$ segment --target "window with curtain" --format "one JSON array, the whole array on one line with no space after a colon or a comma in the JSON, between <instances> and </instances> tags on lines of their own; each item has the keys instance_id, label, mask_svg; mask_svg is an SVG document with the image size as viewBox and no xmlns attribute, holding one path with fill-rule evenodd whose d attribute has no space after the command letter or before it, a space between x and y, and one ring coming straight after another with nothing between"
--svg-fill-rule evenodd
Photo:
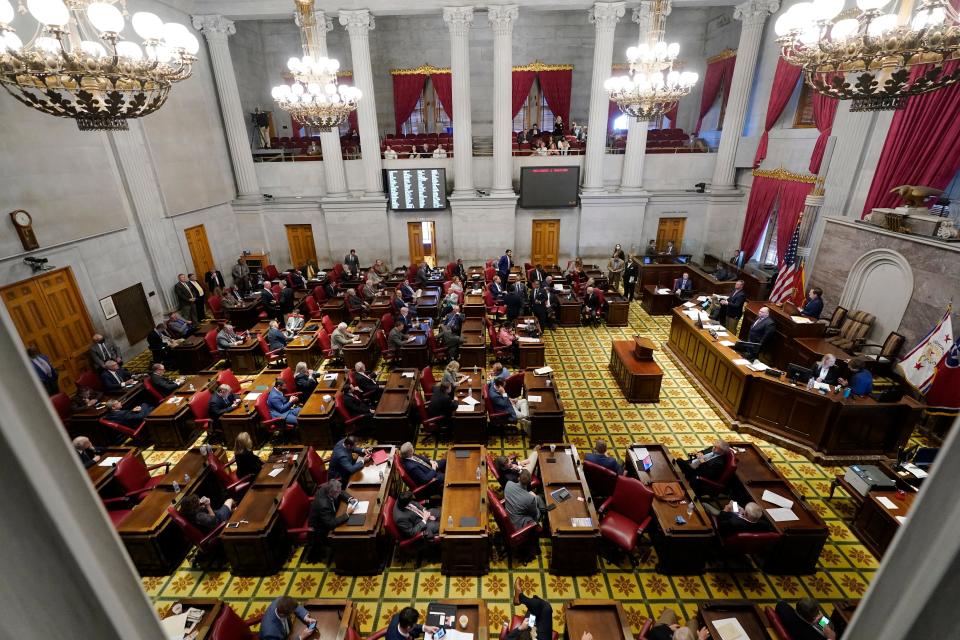
<instances>
[{"instance_id":1,"label":"window with curtain","mask_svg":"<svg viewBox=\"0 0 960 640\"><path fill-rule=\"evenodd\" d=\"M422 94L409 119L403 125L403 134L413 134L426 132L425 124L426 120L424 116L424 102Z\"/></svg>"},{"instance_id":2,"label":"window with curtain","mask_svg":"<svg viewBox=\"0 0 960 640\"><path fill-rule=\"evenodd\" d=\"M809 85L801 77L800 84L800 91L793 123L793 128L812 128L816 126L815 124L813 110L813 91Z\"/></svg>"},{"instance_id":3,"label":"window with curtain","mask_svg":"<svg viewBox=\"0 0 960 640\"><path fill-rule=\"evenodd\" d=\"M763 232L763 240L758 247L751 259L756 261L760 264L772 264L776 265L778 263L777 242L777 230L778 208L779 204L776 204L769 218Z\"/></svg>"},{"instance_id":4,"label":"window with curtain","mask_svg":"<svg viewBox=\"0 0 960 640\"><path fill-rule=\"evenodd\" d=\"M540 87L539 79L535 79L531 87L530 94L513 121L514 131L527 130L535 123L542 132L552 130L554 126L554 115L547 103L545 95Z\"/></svg>"},{"instance_id":5,"label":"window with curtain","mask_svg":"<svg viewBox=\"0 0 960 640\"><path fill-rule=\"evenodd\" d=\"M419 100L410 117L402 126L403 134L436 133L445 132L451 125L451 121L443 109L432 82L427 78Z\"/></svg>"}]
</instances>

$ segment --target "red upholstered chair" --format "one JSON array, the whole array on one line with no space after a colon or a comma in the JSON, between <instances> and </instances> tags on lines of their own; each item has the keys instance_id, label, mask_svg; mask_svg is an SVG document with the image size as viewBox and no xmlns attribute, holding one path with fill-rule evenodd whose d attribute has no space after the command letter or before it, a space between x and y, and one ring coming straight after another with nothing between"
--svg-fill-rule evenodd
<instances>
[{"instance_id":1,"label":"red upholstered chair","mask_svg":"<svg viewBox=\"0 0 960 640\"><path fill-rule=\"evenodd\" d=\"M274 366L285 360L283 349L270 350L263 334L258 334L257 338L261 352L267 362L268 366Z\"/></svg>"},{"instance_id":2,"label":"red upholstered chair","mask_svg":"<svg viewBox=\"0 0 960 640\"><path fill-rule=\"evenodd\" d=\"M250 630L250 627L260 623L261 616L245 621L237 615L229 604L225 604L222 608L212 627L210 637L211 640L256 640L258 636Z\"/></svg>"},{"instance_id":3,"label":"red upholstered chair","mask_svg":"<svg viewBox=\"0 0 960 640\"><path fill-rule=\"evenodd\" d=\"M351 369L347 371L347 377L350 385L353 386L359 387L356 381L356 375L355 370ZM378 393L378 389L369 389L371 390L362 393L363 399L368 402Z\"/></svg>"},{"instance_id":4,"label":"red upholstered chair","mask_svg":"<svg viewBox=\"0 0 960 640\"><path fill-rule=\"evenodd\" d=\"M315 320L322 318L322 312L319 305L313 296L306 296L304 300L310 319Z\"/></svg>"},{"instance_id":5,"label":"red upholstered chair","mask_svg":"<svg viewBox=\"0 0 960 640\"><path fill-rule=\"evenodd\" d=\"M450 359L448 352L446 347L441 345L437 342L433 331L430 331L427 335L428 343L428 347L431 353L432 358L434 362L445 362Z\"/></svg>"},{"instance_id":6,"label":"red upholstered chair","mask_svg":"<svg viewBox=\"0 0 960 640\"><path fill-rule=\"evenodd\" d=\"M484 277L486 284L492 282L493 278L496 274L496 272L494 268L488 264L488 265L484 270Z\"/></svg>"},{"instance_id":7,"label":"red upholstered chair","mask_svg":"<svg viewBox=\"0 0 960 640\"><path fill-rule=\"evenodd\" d=\"M189 400L188 405L193 416L196 425L206 430L210 434L212 430L213 421L209 416L209 403L212 396L210 390L205 389L198 392Z\"/></svg>"},{"instance_id":8,"label":"red upholstered chair","mask_svg":"<svg viewBox=\"0 0 960 640\"><path fill-rule=\"evenodd\" d=\"M193 563L196 566L200 564L203 558L211 558L216 556L220 548L220 537L227 521L219 523L213 530L205 534L198 528L190 522L178 511L176 507L171 505L166 509L175 525L179 528L185 537L197 548L198 554ZM219 636L225 639L244 636Z\"/></svg>"},{"instance_id":9,"label":"red upholstered chair","mask_svg":"<svg viewBox=\"0 0 960 640\"><path fill-rule=\"evenodd\" d=\"M489 474L501 487L504 483L501 480L499 472L496 467L495 458L492 454L488 453L486 455L486 467Z\"/></svg>"},{"instance_id":10,"label":"red upholstered chair","mask_svg":"<svg viewBox=\"0 0 960 640\"><path fill-rule=\"evenodd\" d=\"M376 331L375 334L380 352L386 363L391 365L395 363L399 356L399 355L389 348L385 332L382 328Z\"/></svg>"},{"instance_id":11,"label":"red upholstered chair","mask_svg":"<svg viewBox=\"0 0 960 640\"><path fill-rule=\"evenodd\" d=\"M296 390L296 385L293 370L288 366L280 371L279 377L284 381L286 390L285 395L289 398L296 398L300 400L302 393Z\"/></svg>"},{"instance_id":12,"label":"red upholstered chair","mask_svg":"<svg viewBox=\"0 0 960 640\"><path fill-rule=\"evenodd\" d=\"M654 623L653 619L647 618L644 622L641 628L640 632L636 637L637 640L649 640L648 635L653 627Z\"/></svg>"},{"instance_id":13,"label":"red upholstered chair","mask_svg":"<svg viewBox=\"0 0 960 640\"><path fill-rule=\"evenodd\" d=\"M281 416L276 418L271 417L270 411L267 405L267 401L269 393L265 391L258 396L255 402L255 407L259 417L261 426L265 427L271 433L281 430L292 431L296 428L295 425L288 425L285 418Z\"/></svg>"},{"instance_id":14,"label":"red upholstered chair","mask_svg":"<svg viewBox=\"0 0 960 640\"><path fill-rule=\"evenodd\" d=\"M328 299L328 297L325 289L322 285L318 285L313 288L312 295L318 305L323 305Z\"/></svg>"},{"instance_id":15,"label":"red upholstered chair","mask_svg":"<svg viewBox=\"0 0 960 640\"><path fill-rule=\"evenodd\" d=\"M505 640L509 632L519 627L525 618L523 615L515 614L512 617L509 627L502 625L499 637L500 640ZM551 640L559 640L559 632L553 631Z\"/></svg>"},{"instance_id":16,"label":"red upholstered chair","mask_svg":"<svg viewBox=\"0 0 960 640\"><path fill-rule=\"evenodd\" d=\"M782 534L778 532L742 532L720 537L720 544L724 553L728 555L749 555L758 556L764 554L780 541ZM710 515L715 530L719 531L717 517Z\"/></svg>"},{"instance_id":17,"label":"red upholstered chair","mask_svg":"<svg viewBox=\"0 0 960 640\"><path fill-rule=\"evenodd\" d=\"M488 289L484 289L482 294L487 313L494 315L497 320L506 313L506 309L505 305L497 303L494 299L492 294Z\"/></svg>"},{"instance_id":18,"label":"red upholstered chair","mask_svg":"<svg viewBox=\"0 0 960 640\"><path fill-rule=\"evenodd\" d=\"M217 337L218 329L210 329L204 336L204 340L207 346L209 353L215 358L219 358L221 355L217 341Z\"/></svg>"},{"instance_id":19,"label":"red upholstered chair","mask_svg":"<svg viewBox=\"0 0 960 640\"><path fill-rule=\"evenodd\" d=\"M524 378L524 372L518 372L509 376L504 382L505 389L509 397L513 398L517 398L522 395Z\"/></svg>"},{"instance_id":20,"label":"red upholstered chair","mask_svg":"<svg viewBox=\"0 0 960 640\"><path fill-rule=\"evenodd\" d=\"M443 421L444 416L430 417L426 410L426 404L420 392L414 392L414 398L421 426L421 435L433 435L435 438L437 433L441 431L440 423Z\"/></svg>"},{"instance_id":21,"label":"red upholstered chair","mask_svg":"<svg viewBox=\"0 0 960 640\"><path fill-rule=\"evenodd\" d=\"M330 336L327 331L322 328L317 331L317 339L320 344L322 352L325 358L335 359L336 357L335 353L332 347L332 342Z\"/></svg>"},{"instance_id":22,"label":"red upholstered chair","mask_svg":"<svg viewBox=\"0 0 960 640\"><path fill-rule=\"evenodd\" d=\"M307 542L310 530L307 524L311 503L310 497L304 491L299 482L293 482L283 493L278 509L281 518L286 528L287 534L291 542L303 544Z\"/></svg>"},{"instance_id":23,"label":"red upholstered chair","mask_svg":"<svg viewBox=\"0 0 960 640\"><path fill-rule=\"evenodd\" d=\"M457 266L455 262L449 262L445 268L445 278L451 281Z\"/></svg>"},{"instance_id":24,"label":"red upholstered chair","mask_svg":"<svg viewBox=\"0 0 960 640\"><path fill-rule=\"evenodd\" d=\"M497 339L497 332L488 319L488 333L490 340L491 348L493 352L495 360L502 362L505 361L513 361L513 349L511 345L501 345Z\"/></svg>"},{"instance_id":25,"label":"red upholstered chair","mask_svg":"<svg viewBox=\"0 0 960 640\"><path fill-rule=\"evenodd\" d=\"M395 323L394 317L392 313L388 312L383 314L381 318L380 327L385 333L389 333L392 329Z\"/></svg>"},{"instance_id":26,"label":"red upholstered chair","mask_svg":"<svg viewBox=\"0 0 960 640\"><path fill-rule=\"evenodd\" d=\"M326 462L317 452L312 446L308 446L305 453L306 459L306 464L309 472L313 480L318 486L328 481L328 471L326 466Z\"/></svg>"},{"instance_id":27,"label":"red upholstered chair","mask_svg":"<svg viewBox=\"0 0 960 640\"><path fill-rule=\"evenodd\" d=\"M72 401L69 395L62 392L60 392L50 397L51 403L61 421L61 422L66 427L69 423L72 411Z\"/></svg>"},{"instance_id":28,"label":"red upholstered chair","mask_svg":"<svg viewBox=\"0 0 960 640\"><path fill-rule=\"evenodd\" d=\"M108 516L110 517L112 525L117 528L122 521L134 510L130 508L113 508L104 502L108 512Z\"/></svg>"},{"instance_id":29,"label":"red upholstered chair","mask_svg":"<svg viewBox=\"0 0 960 640\"><path fill-rule=\"evenodd\" d=\"M732 450L727 452L724 469L716 480L697 477L691 484L697 495L716 495L725 494L728 490L736 471L737 463L735 455Z\"/></svg>"},{"instance_id":30,"label":"red upholstered chair","mask_svg":"<svg viewBox=\"0 0 960 640\"><path fill-rule=\"evenodd\" d=\"M440 484L436 476L430 479L427 483L418 486L402 465L399 453L395 454L395 466L401 479L418 500L442 493L443 488Z\"/></svg>"},{"instance_id":31,"label":"red upholstered chair","mask_svg":"<svg viewBox=\"0 0 960 640\"><path fill-rule=\"evenodd\" d=\"M392 496L388 496L385 500L383 510L384 525L389 535L396 541L398 550L401 554L408 555L415 552L417 556L417 563L418 567L420 563L420 554L426 544L439 544L440 537L427 538L422 530L411 538L404 538L398 528L393 514L396 503L396 498Z\"/></svg>"},{"instance_id":32,"label":"red upholstered chair","mask_svg":"<svg viewBox=\"0 0 960 640\"><path fill-rule=\"evenodd\" d=\"M243 387L232 371L232 369L224 369L218 374L217 379L218 386L219 385L225 384L230 386L233 393L239 393Z\"/></svg>"},{"instance_id":33,"label":"red upholstered chair","mask_svg":"<svg viewBox=\"0 0 960 640\"><path fill-rule=\"evenodd\" d=\"M775 633L780 640L793 640L793 636L786 629L783 622L774 607L763 607L763 611L770 624L769 626L773 629Z\"/></svg>"},{"instance_id":34,"label":"red upholstered chair","mask_svg":"<svg viewBox=\"0 0 960 640\"><path fill-rule=\"evenodd\" d=\"M491 428L499 428L505 431L509 429L516 429L517 420L508 413L509 412L496 410L491 401L488 392L489 385L485 384L481 387L482 391L482 395L488 415L488 423Z\"/></svg>"},{"instance_id":35,"label":"red upholstered chair","mask_svg":"<svg viewBox=\"0 0 960 640\"><path fill-rule=\"evenodd\" d=\"M116 465L114 472L114 478L124 492L124 497L138 502L146 494L165 479L163 475L151 476L150 471L163 467L165 473L169 471L170 463L163 463L147 466L139 455L125 455Z\"/></svg>"},{"instance_id":36,"label":"red upholstered chair","mask_svg":"<svg viewBox=\"0 0 960 640\"><path fill-rule=\"evenodd\" d=\"M509 556L514 551L523 547L538 546L537 541L543 529L538 523L532 522L518 529L514 526L507 512L503 503L493 490L487 488L487 495L488 503L503 537L503 542Z\"/></svg>"},{"instance_id":37,"label":"red upholstered chair","mask_svg":"<svg viewBox=\"0 0 960 640\"><path fill-rule=\"evenodd\" d=\"M211 295L206 298L206 303L215 319L221 320L225 319L225 315L222 304L222 300L220 296L215 295Z\"/></svg>"},{"instance_id":38,"label":"red upholstered chair","mask_svg":"<svg viewBox=\"0 0 960 640\"><path fill-rule=\"evenodd\" d=\"M208 467L215 476L223 489L238 501L253 482L254 478L252 474L239 479L234 472L229 471L227 467L217 456L213 451L209 451L206 458Z\"/></svg>"},{"instance_id":39,"label":"red upholstered chair","mask_svg":"<svg viewBox=\"0 0 960 640\"><path fill-rule=\"evenodd\" d=\"M361 427L356 425L362 425L366 417L364 414L351 414L344 404L342 391L338 391L335 396L335 408L343 424L345 429L348 434L358 430Z\"/></svg>"},{"instance_id":40,"label":"red upholstered chair","mask_svg":"<svg viewBox=\"0 0 960 640\"><path fill-rule=\"evenodd\" d=\"M279 278L280 274L276 266L272 264L265 265L264 271L265 277L269 280L273 281Z\"/></svg>"},{"instance_id":41,"label":"red upholstered chair","mask_svg":"<svg viewBox=\"0 0 960 640\"><path fill-rule=\"evenodd\" d=\"M100 424L133 440L140 441L147 423L143 420L135 429L110 420L105 417L100 417L99 422Z\"/></svg>"},{"instance_id":42,"label":"red upholstered chair","mask_svg":"<svg viewBox=\"0 0 960 640\"><path fill-rule=\"evenodd\" d=\"M100 378L93 370L87 370L80 374L75 383L77 387L84 387L99 391L103 391L103 386Z\"/></svg>"},{"instance_id":43,"label":"red upholstered chair","mask_svg":"<svg viewBox=\"0 0 960 640\"><path fill-rule=\"evenodd\" d=\"M144 388L152 397L158 404L163 402L166 397L152 384L151 380L150 381L149 377L143 379Z\"/></svg>"},{"instance_id":44,"label":"red upholstered chair","mask_svg":"<svg viewBox=\"0 0 960 640\"><path fill-rule=\"evenodd\" d=\"M431 400L433 387L438 383L434 375L431 366L426 366L422 371L420 377L420 385L423 392L424 398L428 403Z\"/></svg>"},{"instance_id":45,"label":"red upholstered chair","mask_svg":"<svg viewBox=\"0 0 960 640\"><path fill-rule=\"evenodd\" d=\"M599 511L601 515L600 530L601 536L628 554L634 549L639 538L652 521L651 509L654 493L638 480L624 476L618 476L612 496L602 504Z\"/></svg>"},{"instance_id":46,"label":"red upholstered chair","mask_svg":"<svg viewBox=\"0 0 960 640\"><path fill-rule=\"evenodd\" d=\"M614 471L595 463L584 459L583 466L586 480L591 493L596 499L609 497L613 495L616 485L618 476Z\"/></svg>"},{"instance_id":47,"label":"red upholstered chair","mask_svg":"<svg viewBox=\"0 0 960 640\"><path fill-rule=\"evenodd\" d=\"M328 314L321 317L321 324L323 328L328 334L332 334L335 329L336 329L336 325L332 321Z\"/></svg>"}]
</instances>

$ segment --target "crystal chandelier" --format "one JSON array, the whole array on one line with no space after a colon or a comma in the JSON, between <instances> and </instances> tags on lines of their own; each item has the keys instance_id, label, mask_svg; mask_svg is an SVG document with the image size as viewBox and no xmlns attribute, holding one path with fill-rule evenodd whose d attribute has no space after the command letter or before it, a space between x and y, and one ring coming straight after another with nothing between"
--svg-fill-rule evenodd
<instances>
[{"instance_id":1,"label":"crystal chandelier","mask_svg":"<svg viewBox=\"0 0 960 640\"><path fill-rule=\"evenodd\" d=\"M666 16L670 13L670 0L652 0L653 9L645 42L626 50L630 68L630 76L613 76L605 81L604 88L623 113L634 117L639 121L655 120L671 110L678 100L689 93L699 78L695 72L680 72L673 69L679 50L679 43L666 44L663 39Z\"/></svg>"},{"instance_id":2,"label":"crystal chandelier","mask_svg":"<svg viewBox=\"0 0 960 640\"><path fill-rule=\"evenodd\" d=\"M299 122L321 131L329 131L340 126L356 108L362 92L354 87L337 84L337 72L340 66L337 60L320 55L316 19L313 8L313 0L295 0L304 54L302 58L290 57L287 65L295 80L292 85L281 84L272 88L272 95L278 106Z\"/></svg>"},{"instance_id":3,"label":"crystal chandelier","mask_svg":"<svg viewBox=\"0 0 960 640\"><path fill-rule=\"evenodd\" d=\"M844 11L844 0L817 0L795 4L776 21L775 29L784 59L802 68L806 82L819 93L842 100L852 100L850 111L876 111L902 108L907 96L925 93L951 85L960 80L960 70L945 71L945 63L958 57L960 49L960 30L958 15L948 0L921 0L914 6L913 0L904 0L899 13L884 13L883 9L891 0L856 0L857 10Z\"/></svg>"},{"instance_id":4,"label":"crystal chandelier","mask_svg":"<svg viewBox=\"0 0 960 640\"><path fill-rule=\"evenodd\" d=\"M0 0L0 83L15 98L28 106L53 116L75 119L80 130L127 130L127 119L148 115L163 106L173 83L190 77L200 42L185 26L177 23L165 23L156 15L146 12L135 13L131 20L133 31L143 40L141 45L123 37L126 8L123 0L118 1L123 10L117 9L118 0L66 0L27 0L26 9L20 1L19 12L22 16L28 12L37 23L32 39L25 44L11 25L15 16L10 0Z\"/></svg>"}]
</instances>

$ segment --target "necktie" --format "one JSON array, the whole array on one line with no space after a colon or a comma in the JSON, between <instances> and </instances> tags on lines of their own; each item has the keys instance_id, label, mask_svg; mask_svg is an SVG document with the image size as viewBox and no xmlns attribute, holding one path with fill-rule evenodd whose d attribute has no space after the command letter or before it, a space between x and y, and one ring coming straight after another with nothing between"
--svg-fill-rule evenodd
<instances>
[{"instance_id":1,"label":"necktie","mask_svg":"<svg viewBox=\"0 0 960 640\"><path fill-rule=\"evenodd\" d=\"M123 385L123 381L119 375L116 371L112 371L111 373L112 373L116 380L119 385Z\"/></svg>"},{"instance_id":2,"label":"necktie","mask_svg":"<svg viewBox=\"0 0 960 640\"><path fill-rule=\"evenodd\" d=\"M104 343L100 343L100 348L102 355L105 361L108 357L108 355L107 350Z\"/></svg>"},{"instance_id":3,"label":"necktie","mask_svg":"<svg viewBox=\"0 0 960 640\"><path fill-rule=\"evenodd\" d=\"M34 362L48 377L51 373L50 367L44 359L39 357L34 360Z\"/></svg>"},{"instance_id":4,"label":"necktie","mask_svg":"<svg viewBox=\"0 0 960 640\"><path fill-rule=\"evenodd\" d=\"M759 318L753 323L752 328L753 328L757 327L760 323L762 319L763 318Z\"/></svg>"}]
</instances>

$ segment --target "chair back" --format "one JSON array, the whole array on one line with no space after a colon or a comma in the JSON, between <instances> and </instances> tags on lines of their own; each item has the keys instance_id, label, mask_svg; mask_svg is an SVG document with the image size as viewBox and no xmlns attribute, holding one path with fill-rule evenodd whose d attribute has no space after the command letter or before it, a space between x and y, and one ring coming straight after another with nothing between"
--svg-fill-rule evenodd
<instances>
[{"instance_id":1,"label":"chair back","mask_svg":"<svg viewBox=\"0 0 960 640\"><path fill-rule=\"evenodd\" d=\"M721 543L724 551L730 554L745 555L761 555L770 549L779 542L783 534L776 532L745 532L730 535L722 539Z\"/></svg>"},{"instance_id":2,"label":"chair back","mask_svg":"<svg viewBox=\"0 0 960 640\"><path fill-rule=\"evenodd\" d=\"M615 472L603 466L584 459L582 463L587 483L590 490L594 497L602 496L608 497L613 495L617 482L618 477Z\"/></svg>"},{"instance_id":3,"label":"chair back","mask_svg":"<svg viewBox=\"0 0 960 640\"><path fill-rule=\"evenodd\" d=\"M381 328L376 331L375 334L378 343L378 347L383 354L390 350L388 344L384 330Z\"/></svg>"},{"instance_id":4,"label":"chair back","mask_svg":"<svg viewBox=\"0 0 960 640\"><path fill-rule=\"evenodd\" d=\"M793 640L793 636L786 629L783 622L774 607L763 607L764 613L776 635L781 640Z\"/></svg>"},{"instance_id":5,"label":"chair back","mask_svg":"<svg viewBox=\"0 0 960 640\"><path fill-rule=\"evenodd\" d=\"M321 319L321 323L324 329L328 334L332 334L336 327L329 316L330 315L324 315Z\"/></svg>"},{"instance_id":6,"label":"chair back","mask_svg":"<svg viewBox=\"0 0 960 640\"><path fill-rule=\"evenodd\" d=\"M217 337L218 329L211 329L204 335L204 339L207 346L209 352L215 356L219 356L219 348L217 344Z\"/></svg>"},{"instance_id":7,"label":"chair back","mask_svg":"<svg viewBox=\"0 0 960 640\"><path fill-rule=\"evenodd\" d=\"M262 333L257 335L258 342L261 352L265 355L269 354L271 350L268 345L263 334Z\"/></svg>"},{"instance_id":8,"label":"chair back","mask_svg":"<svg viewBox=\"0 0 960 640\"><path fill-rule=\"evenodd\" d=\"M496 274L496 272L492 266L485 268L484 275L485 282L489 283L492 282L493 278Z\"/></svg>"},{"instance_id":9,"label":"chair back","mask_svg":"<svg viewBox=\"0 0 960 640\"><path fill-rule=\"evenodd\" d=\"M70 419L72 408L72 402L70 396L62 392L58 392L49 398L57 414L63 423Z\"/></svg>"},{"instance_id":10,"label":"chair back","mask_svg":"<svg viewBox=\"0 0 960 640\"><path fill-rule=\"evenodd\" d=\"M170 515L173 521L192 544L199 547L203 542L206 537L203 532L181 514L175 506L171 505L167 509L168 514ZM221 637L226 638L229 636L222 636Z\"/></svg>"},{"instance_id":11,"label":"chair back","mask_svg":"<svg viewBox=\"0 0 960 640\"><path fill-rule=\"evenodd\" d=\"M432 367L428 365L429 366L424 367L421 373L420 380L420 384L425 396L431 396L433 387L437 384L437 381L433 374Z\"/></svg>"},{"instance_id":12,"label":"chair back","mask_svg":"<svg viewBox=\"0 0 960 640\"><path fill-rule=\"evenodd\" d=\"M649 514L654 497L654 493L639 480L625 476L617 476L613 493L607 507L637 523L642 522Z\"/></svg>"},{"instance_id":13,"label":"chair back","mask_svg":"<svg viewBox=\"0 0 960 640\"><path fill-rule=\"evenodd\" d=\"M248 625L233 610L229 604L225 604L222 608L220 613L215 621L211 631L210 640L253 640L257 637L250 630Z\"/></svg>"},{"instance_id":14,"label":"chair back","mask_svg":"<svg viewBox=\"0 0 960 640\"><path fill-rule=\"evenodd\" d=\"M488 472L497 482L502 484L500 479L500 475L499 471L496 466L496 462L494 457L491 453L486 453L486 459L487 465L486 465Z\"/></svg>"},{"instance_id":15,"label":"chair back","mask_svg":"<svg viewBox=\"0 0 960 640\"><path fill-rule=\"evenodd\" d=\"M904 344L905 338L903 335L896 332L891 332L884 342L879 353L879 357L884 358L893 359L898 355Z\"/></svg>"},{"instance_id":16,"label":"chair back","mask_svg":"<svg viewBox=\"0 0 960 640\"><path fill-rule=\"evenodd\" d=\"M272 292L276 298L279 298L281 292L281 288L279 284L275 283L270 287Z\"/></svg>"},{"instance_id":17,"label":"chair back","mask_svg":"<svg viewBox=\"0 0 960 640\"><path fill-rule=\"evenodd\" d=\"M279 278L280 274L276 266L272 264L269 264L265 266L264 270L266 278L270 280L275 280Z\"/></svg>"},{"instance_id":18,"label":"chair back","mask_svg":"<svg viewBox=\"0 0 960 640\"><path fill-rule=\"evenodd\" d=\"M146 466L140 456L136 455L126 455L117 463L114 472L114 477L125 493L131 493L144 488L149 482L151 478Z\"/></svg>"},{"instance_id":19,"label":"chair back","mask_svg":"<svg viewBox=\"0 0 960 640\"><path fill-rule=\"evenodd\" d=\"M85 387L99 391L103 391L103 386L102 381L98 375L92 370L87 370L80 374L75 383L79 387Z\"/></svg>"},{"instance_id":20,"label":"chair back","mask_svg":"<svg viewBox=\"0 0 960 640\"><path fill-rule=\"evenodd\" d=\"M380 324L381 328L384 332L389 332L393 327L395 323L394 318L392 313L387 312L382 315Z\"/></svg>"},{"instance_id":21,"label":"chair back","mask_svg":"<svg viewBox=\"0 0 960 640\"><path fill-rule=\"evenodd\" d=\"M497 524L506 539L513 535L516 530L503 504L494 491L488 488L487 491L487 502Z\"/></svg>"},{"instance_id":22,"label":"chair back","mask_svg":"<svg viewBox=\"0 0 960 640\"><path fill-rule=\"evenodd\" d=\"M847 309L841 306L837 306L834 310L829 321L828 328L839 330L841 327L847 315L848 311Z\"/></svg>"},{"instance_id":23,"label":"chair back","mask_svg":"<svg viewBox=\"0 0 960 640\"><path fill-rule=\"evenodd\" d=\"M320 308L316 300L313 296L308 296L304 298L304 302L306 305L308 313L311 319L315 319L319 318L321 313Z\"/></svg>"},{"instance_id":24,"label":"chair back","mask_svg":"<svg viewBox=\"0 0 960 640\"><path fill-rule=\"evenodd\" d=\"M322 349L325 353L329 351L332 347L331 339L329 333L324 329L322 328L317 331L317 337L321 345Z\"/></svg>"},{"instance_id":25,"label":"chair back","mask_svg":"<svg viewBox=\"0 0 960 640\"><path fill-rule=\"evenodd\" d=\"M267 400L269 395L269 391L261 392L255 402L255 406L258 416L263 423L272 419L267 403Z\"/></svg>"},{"instance_id":26,"label":"chair back","mask_svg":"<svg viewBox=\"0 0 960 640\"><path fill-rule=\"evenodd\" d=\"M342 390L336 393L335 398L335 408L337 412L344 421L348 421L355 417L347 410L343 398L343 394Z\"/></svg>"},{"instance_id":27,"label":"chair back","mask_svg":"<svg viewBox=\"0 0 960 640\"><path fill-rule=\"evenodd\" d=\"M279 376L284 381L285 385L286 393L289 394L296 392L296 385L293 370L288 366L281 370Z\"/></svg>"},{"instance_id":28,"label":"chair back","mask_svg":"<svg viewBox=\"0 0 960 640\"><path fill-rule=\"evenodd\" d=\"M217 379L218 384L225 384L230 386L233 393L239 393L241 390L241 384L232 371L232 369L224 369L218 374Z\"/></svg>"},{"instance_id":29,"label":"chair back","mask_svg":"<svg viewBox=\"0 0 960 640\"><path fill-rule=\"evenodd\" d=\"M717 480L717 483L725 487L729 485L736 471L737 465L737 461L735 455L732 450L727 452L727 457L724 468Z\"/></svg>"},{"instance_id":30,"label":"chair back","mask_svg":"<svg viewBox=\"0 0 960 640\"><path fill-rule=\"evenodd\" d=\"M402 462L398 452L395 456L395 466L401 479L408 488L412 491L416 491L419 487L417 484L409 474L402 463Z\"/></svg>"},{"instance_id":31,"label":"chair back","mask_svg":"<svg viewBox=\"0 0 960 640\"><path fill-rule=\"evenodd\" d=\"M425 423L429 418L426 409L426 404L422 394L418 392L413 392L414 400L417 411L417 414L421 422L421 423Z\"/></svg>"},{"instance_id":32,"label":"chair back","mask_svg":"<svg viewBox=\"0 0 960 640\"><path fill-rule=\"evenodd\" d=\"M143 379L143 383L146 390L158 403L162 403L166 396L165 396L156 388L148 377Z\"/></svg>"},{"instance_id":33,"label":"chair back","mask_svg":"<svg viewBox=\"0 0 960 640\"><path fill-rule=\"evenodd\" d=\"M301 528L305 526L309 512L311 503L309 496L305 493L299 482L293 482L284 492L280 503L278 507L278 511L287 529Z\"/></svg>"},{"instance_id":34,"label":"chair back","mask_svg":"<svg viewBox=\"0 0 960 640\"><path fill-rule=\"evenodd\" d=\"M386 496L383 509L384 526L391 537L398 542L403 541L403 537L398 527L394 518L394 510L396 503L396 498L393 496Z\"/></svg>"},{"instance_id":35,"label":"chair back","mask_svg":"<svg viewBox=\"0 0 960 640\"><path fill-rule=\"evenodd\" d=\"M221 297L216 295L210 295L206 300L207 304L213 313L214 318L220 319L225 318L223 310Z\"/></svg>"},{"instance_id":36,"label":"chair back","mask_svg":"<svg viewBox=\"0 0 960 640\"><path fill-rule=\"evenodd\" d=\"M312 294L316 302L321 305L327 301L328 297L325 289L323 285L318 285L313 288Z\"/></svg>"},{"instance_id":37,"label":"chair back","mask_svg":"<svg viewBox=\"0 0 960 640\"><path fill-rule=\"evenodd\" d=\"M208 467L215 476L221 485L221 488L225 488L237 482L237 479L234 473L230 472L213 451L209 451L206 457Z\"/></svg>"},{"instance_id":38,"label":"chair back","mask_svg":"<svg viewBox=\"0 0 960 640\"><path fill-rule=\"evenodd\" d=\"M212 397L211 390L205 389L198 392L189 400L188 405L195 419L207 419L209 416L209 403Z\"/></svg>"},{"instance_id":39,"label":"chair back","mask_svg":"<svg viewBox=\"0 0 960 640\"><path fill-rule=\"evenodd\" d=\"M313 446L308 446L305 453L308 471L314 481L318 486L328 481L328 472L324 460L316 451Z\"/></svg>"},{"instance_id":40,"label":"chair back","mask_svg":"<svg viewBox=\"0 0 960 640\"><path fill-rule=\"evenodd\" d=\"M864 341L872 328L875 316L866 312L854 310L848 313L841 326L839 335L829 338L828 341L844 350L852 350Z\"/></svg>"},{"instance_id":41,"label":"chair back","mask_svg":"<svg viewBox=\"0 0 960 640\"><path fill-rule=\"evenodd\" d=\"M505 389L509 397L514 398L518 398L523 392L524 372L518 372L509 376L504 382Z\"/></svg>"}]
</instances>

